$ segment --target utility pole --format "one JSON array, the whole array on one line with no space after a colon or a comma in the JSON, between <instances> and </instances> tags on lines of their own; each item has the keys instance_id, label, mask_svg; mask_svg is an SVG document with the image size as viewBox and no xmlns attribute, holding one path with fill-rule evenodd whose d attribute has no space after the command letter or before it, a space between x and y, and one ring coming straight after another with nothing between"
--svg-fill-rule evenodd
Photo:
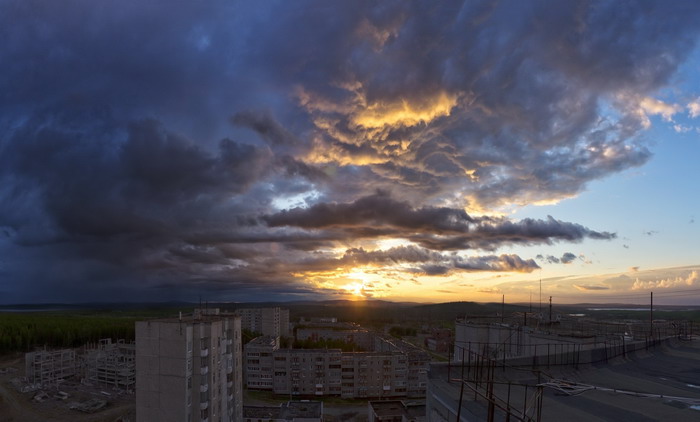
<instances>
[{"instance_id":1,"label":"utility pole","mask_svg":"<svg viewBox=\"0 0 700 422\"><path fill-rule=\"evenodd\" d=\"M650 292L650 334L653 340L653 292L654 291Z\"/></svg>"},{"instance_id":2,"label":"utility pole","mask_svg":"<svg viewBox=\"0 0 700 422\"><path fill-rule=\"evenodd\" d=\"M504 293L502 296L501 319L501 323L504 323Z\"/></svg>"},{"instance_id":3,"label":"utility pole","mask_svg":"<svg viewBox=\"0 0 700 422\"><path fill-rule=\"evenodd\" d=\"M550 296L549 301L549 322L551 326L552 320L552 296Z\"/></svg>"}]
</instances>

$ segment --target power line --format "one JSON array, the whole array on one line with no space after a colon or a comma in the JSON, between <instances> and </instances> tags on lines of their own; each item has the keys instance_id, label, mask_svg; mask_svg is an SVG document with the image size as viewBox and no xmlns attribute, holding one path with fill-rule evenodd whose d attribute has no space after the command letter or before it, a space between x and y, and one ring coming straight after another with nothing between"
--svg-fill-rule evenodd
<instances>
[{"instance_id":1,"label":"power line","mask_svg":"<svg viewBox=\"0 0 700 422\"><path fill-rule=\"evenodd\" d=\"M643 299L648 297L648 292L653 290L649 289L646 293L632 294L620 294L592 295L590 299L613 299L618 298L622 299L641 298ZM696 292L700 294L700 288L696 289L691 289L668 291L664 291L654 290L655 294L660 297L670 297L680 295L686 295L689 293ZM579 295L575 296L573 295L561 295L555 294L555 297L560 298L571 298L580 299L583 298Z\"/></svg>"}]
</instances>

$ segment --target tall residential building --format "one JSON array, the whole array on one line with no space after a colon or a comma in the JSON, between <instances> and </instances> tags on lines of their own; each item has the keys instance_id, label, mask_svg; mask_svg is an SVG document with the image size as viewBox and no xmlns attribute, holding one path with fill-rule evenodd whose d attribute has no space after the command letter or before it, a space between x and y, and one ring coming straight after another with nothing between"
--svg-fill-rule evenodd
<instances>
[{"instance_id":1,"label":"tall residential building","mask_svg":"<svg viewBox=\"0 0 700 422\"><path fill-rule=\"evenodd\" d=\"M281 336L285 337L289 336L289 309L273 308L242 308L236 310L236 314L241 316L241 328L260 333L265 336L279 337Z\"/></svg>"},{"instance_id":2,"label":"tall residential building","mask_svg":"<svg viewBox=\"0 0 700 422\"><path fill-rule=\"evenodd\" d=\"M242 402L241 335L240 318L232 315L220 315L217 310L206 310L187 317L136 322L136 422L236 422L242 420Z\"/></svg>"}]
</instances>

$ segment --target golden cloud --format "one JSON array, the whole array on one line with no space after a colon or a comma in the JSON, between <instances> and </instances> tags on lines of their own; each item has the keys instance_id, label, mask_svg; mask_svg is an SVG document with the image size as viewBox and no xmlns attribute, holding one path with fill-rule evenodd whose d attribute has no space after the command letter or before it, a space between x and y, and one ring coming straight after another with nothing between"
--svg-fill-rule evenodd
<instances>
[{"instance_id":1,"label":"golden cloud","mask_svg":"<svg viewBox=\"0 0 700 422\"><path fill-rule=\"evenodd\" d=\"M352 122L359 127L368 128L380 128L386 126L413 126L423 123L428 123L439 117L449 116L452 109L457 105L458 95L443 92L441 92L430 98L425 98L419 101L411 101L404 99L393 102L378 102L368 105L355 113L352 117Z\"/></svg>"}]
</instances>

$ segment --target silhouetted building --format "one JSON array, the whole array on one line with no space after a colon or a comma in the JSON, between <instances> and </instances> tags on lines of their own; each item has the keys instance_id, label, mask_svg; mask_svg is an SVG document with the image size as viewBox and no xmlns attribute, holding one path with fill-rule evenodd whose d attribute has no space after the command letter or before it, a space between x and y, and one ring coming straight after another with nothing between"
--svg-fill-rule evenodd
<instances>
[{"instance_id":1,"label":"silhouetted building","mask_svg":"<svg viewBox=\"0 0 700 422\"><path fill-rule=\"evenodd\" d=\"M267 336L277 337L282 336L289 336L289 309L273 308L245 308L237 309L235 313L241 317L241 325L242 329L246 329Z\"/></svg>"}]
</instances>

